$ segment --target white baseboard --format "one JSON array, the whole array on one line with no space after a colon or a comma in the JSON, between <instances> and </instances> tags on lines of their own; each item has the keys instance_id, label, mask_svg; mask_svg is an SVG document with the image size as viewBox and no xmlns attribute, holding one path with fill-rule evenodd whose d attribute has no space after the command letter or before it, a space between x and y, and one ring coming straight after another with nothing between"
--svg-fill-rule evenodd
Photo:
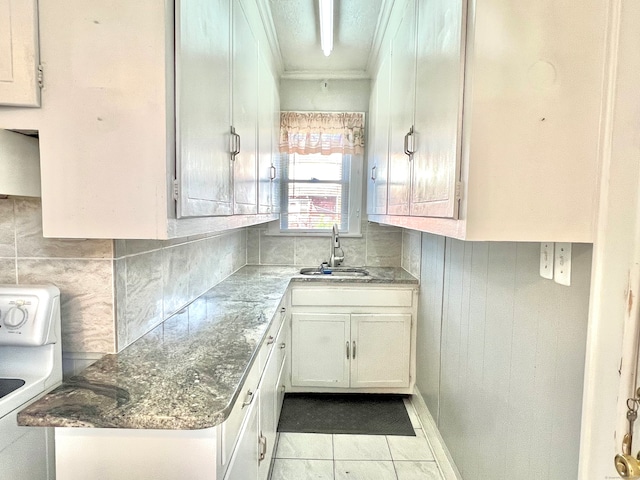
<instances>
[{"instance_id":1,"label":"white baseboard","mask_svg":"<svg viewBox=\"0 0 640 480\"><path fill-rule=\"evenodd\" d=\"M454 461L433 419L423 398L416 387L411 398L414 407L424 430L425 434L431 445L435 459L442 473L445 480L464 480L456 466Z\"/></svg>"}]
</instances>

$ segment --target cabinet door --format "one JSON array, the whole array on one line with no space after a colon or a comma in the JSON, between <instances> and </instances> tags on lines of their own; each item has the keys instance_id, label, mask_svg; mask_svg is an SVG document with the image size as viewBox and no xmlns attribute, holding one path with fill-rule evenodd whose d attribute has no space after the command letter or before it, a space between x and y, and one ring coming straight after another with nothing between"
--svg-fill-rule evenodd
<instances>
[{"instance_id":1,"label":"cabinet door","mask_svg":"<svg viewBox=\"0 0 640 480\"><path fill-rule=\"evenodd\" d=\"M338 387L349 387L350 325L350 316L346 314L319 314L293 313L292 318L292 355L291 362L293 386Z\"/></svg>"},{"instance_id":2,"label":"cabinet door","mask_svg":"<svg viewBox=\"0 0 640 480\"><path fill-rule=\"evenodd\" d=\"M38 19L37 0L0 0L0 105L29 106L40 107L39 64Z\"/></svg>"},{"instance_id":3,"label":"cabinet door","mask_svg":"<svg viewBox=\"0 0 640 480\"><path fill-rule=\"evenodd\" d=\"M258 122L258 196L259 200L258 213L271 213L272 209L273 196L272 183L272 168L273 163L272 159L273 145L273 112L275 108L273 91L275 88L275 83L269 65L262 55L260 55L259 70Z\"/></svg>"},{"instance_id":4,"label":"cabinet door","mask_svg":"<svg viewBox=\"0 0 640 480\"><path fill-rule=\"evenodd\" d=\"M176 7L176 126L177 177L180 183L178 202L178 217L229 215L233 213L232 200L232 165L229 153L230 93L230 0L177 0Z\"/></svg>"},{"instance_id":5,"label":"cabinet door","mask_svg":"<svg viewBox=\"0 0 640 480\"><path fill-rule=\"evenodd\" d=\"M258 432L259 409L258 405L260 392L258 391L254 397L240 432L239 439L230 461L229 467L224 478L227 480L256 480L258 477L258 457L259 453Z\"/></svg>"},{"instance_id":6,"label":"cabinet door","mask_svg":"<svg viewBox=\"0 0 640 480\"><path fill-rule=\"evenodd\" d=\"M416 22L415 9L415 0L408 0L405 9L402 20L392 40L391 75L391 85L389 114L390 122L390 141L388 184L388 215L409 215L410 187L410 156L405 154L405 140L414 122L415 94L415 53L416 47L415 26Z\"/></svg>"},{"instance_id":7,"label":"cabinet door","mask_svg":"<svg viewBox=\"0 0 640 480\"><path fill-rule=\"evenodd\" d=\"M234 214L257 214L257 163L258 71L258 44L249 22L241 0L233 0L233 18L232 95L232 124L240 138L239 153L235 156L234 165Z\"/></svg>"},{"instance_id":8,"label":"cabinet door","mask_svg":"<svg viewBox=\"0 0 640 480\"><path fill-rule=\"evenodd\" d=\"M280 104L279 87L277 82L274 78L274 86L272 94L274 98L274 108L272 120L273 129L272 132L272 164L274 168L273 172L276 176L272 180L271 184L272 194L271 213L280 213L281 209L281 187L282 157L279 150L280 120Z\"/></svg>"},{"instance_id":9,"label":"cabinet door","mask_svg":"<svg viewBox=\"0 0 640 480\"><path fill-rule=\"evenodd\" d=\"M279 417L278 399L279 385L279 376L282 364L279 344L283 339L285 328L283 324L275 341L265 368L261 381L259 399L260 397L260 413L259 417L260 431L259 435L262 441L261 447L265 457L259 460L259 480L267 480L275 443L277 424Z\"/></svg>"},{"instance_id":10,"label":"cabinet door","mask_svg":"<svg viewBox=\"0 0 640 480\"><path fill-rule=\"evenodd\" d=\"M351 314L351 323L352 356L351 365L351 387L405 387L409 386L411 347L411 314Z\"/></svg>"},{"instance_id":11,"label":"cabinet door","mask_svg":"<svg viewBox=\"0 0 640 480\"><path fill-rule=\"evenodd\" d=\"M386 56L382 59L371 97L369 121L369 175L367 193L367 213L372 214L387 214L387 172L389 152L389 105L390 83L390 57Z\"/></svg>"},{"instance_id":12,"label":"cabinet door","mask_svg":"<svg viewBox=\"0 0 640 480\"><path fill-rule=\"evenodd\" d=\"M459 179L461 148L462 108L466 0L422 0L418 4L415 130L419 140L413 160L411 204L411 215L457 218L458 202L456 195L456 185Z\"/></svg>"}]
</instances>

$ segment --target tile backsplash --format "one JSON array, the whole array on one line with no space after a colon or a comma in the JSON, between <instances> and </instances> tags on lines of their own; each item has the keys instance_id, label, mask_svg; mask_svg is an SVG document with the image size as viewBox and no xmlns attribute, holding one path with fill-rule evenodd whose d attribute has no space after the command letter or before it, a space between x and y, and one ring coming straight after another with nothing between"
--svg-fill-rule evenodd
<instances>
[{"instance_id":1,"label":"tile backsplash","mask_svg":"<svg viewBox=\"0 0 640 480\"><path fill-rule=\"evenodd\" d=\"M246 264L247 240L246 228L217 234L164 241L97 239L89 240L43 238L42 233L40 200L26 197L0 198L0 283L15 284L52 283L60 287L63 341L63 351L68 358L95 357L100 354L117 352L232 273Z\"/></svg>"},{"instance_id":2,"label":"tile backsplash","mask_svg":"<svg viewBox=\"0 0 640 480\"><path fill-rule=\"evenodd\" d=\"M11 284L54 283L61 291L61 303L63 350L70 352L113 352L115 345L112 273L113 242L109 240L66 240L43 238L42 233L40 200L26 197L11 197L6 199L0 199L0 282Z\"/></svg>"},{"instance_id":3,"label":"tile backsplash","mask_svg":"<svg viewBox=\"0 0 640 480\"><path fill-rule=\"evenodd\" d=\"M269 235L268 226L264 224L248 228L247 249L247 263L257 265L282 265L315 266L324 261L328 261L330 252L330 242L329 237L294 236L281 236ZM361 225L362 237L341 237L341 243L345 256L345 265L352 266L388 266L397 267L402 265L402 243L403 233L401 228L376 224L364 220Z\"/></svg>"},{"instance_id":4,"label":"tile backsplash","mask_svg":"<svg viewBox=\"0 0 640 480\"><path fill-rule=\"evenodd\" d=\"M117 328L116 344L119 351L231 274L246 264L246 229L239 229L211 236L154 242L138 240L116 240L115 277Z\"/></svg>"},{"instance_id":5,"label":"tile backsplash","mask_svg":"<svg viewBox=\"0 0 640 480\"><path fill-rule=\"evenodd\" d=\"M403 229L402 234L402 267L417 278L420 278L421 272L421 257L422 239L421 232L415 230Z\"/></svg>"}]
</instances>

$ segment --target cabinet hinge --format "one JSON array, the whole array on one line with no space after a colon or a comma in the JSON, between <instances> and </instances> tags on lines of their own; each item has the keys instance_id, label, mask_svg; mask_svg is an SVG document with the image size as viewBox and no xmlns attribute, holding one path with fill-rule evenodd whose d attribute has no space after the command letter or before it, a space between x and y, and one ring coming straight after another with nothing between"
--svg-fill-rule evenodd
<instances>
[{"instance_id":1,"label":"cabinet hinge","mask_svg":"<svg viewBox=\"0 0 640 480\"><path fill-rule=\"evenodd\" d=\"M177 179L173 179L173 199L177 202L179 198L179 184Z\"/></svg>"},{"instance_id":2,"label":"cabinet hinge","mask_svg":"<svg viewBox=\"0 0 640 480\"><path fill-rule=\"evenodd\" d=\"M456 181L455 192L455 200L461 200L462 196L462 182L458 181L457 183Z\"/></svg>"},{"instance_id":3,"label":"cabinet hinge","mask_svg":"<svg viewBox=\"0 0 640 480\"><path fill-rule=\"evenodd\" d=\"M37 68L37 80L39 88L43 88L43 67L40 63Z\"/></svg>"}]
</instances>

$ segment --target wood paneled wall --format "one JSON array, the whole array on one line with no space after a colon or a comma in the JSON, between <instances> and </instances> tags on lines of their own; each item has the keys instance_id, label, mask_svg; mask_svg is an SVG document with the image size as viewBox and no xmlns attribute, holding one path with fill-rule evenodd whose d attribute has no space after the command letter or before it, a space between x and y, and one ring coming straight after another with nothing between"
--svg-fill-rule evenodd
<instances>
[{"instance_id":1,"label":"wood paneled wall","mask_svg":"<svg viewBox=\"0 0 640 480\"><path fill-rule=\"evenodd\" d=\"M423 233L422 238L421 291L418 327L418 357L417 384L461 473L466 480L577 479L578 456L592 248L591 244L573 244L572 286L565 287L538 276L540 243L465 242Z\"/></svg>"}]
</instances>

